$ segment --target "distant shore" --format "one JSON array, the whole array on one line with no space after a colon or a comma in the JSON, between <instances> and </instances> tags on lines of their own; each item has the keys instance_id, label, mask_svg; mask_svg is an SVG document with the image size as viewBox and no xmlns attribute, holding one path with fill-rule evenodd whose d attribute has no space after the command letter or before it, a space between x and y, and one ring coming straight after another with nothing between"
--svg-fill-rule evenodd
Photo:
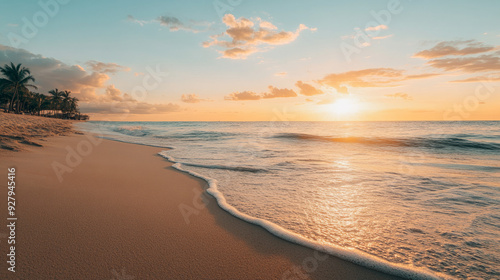
<instances>
[{"instance_id":1,"label":"distant shore","mask_svg":"<svg viewBox=\"0 0 500 280\"><path fill-rule=\"evenodd\" d=\"M0 150L1 157L0 164L1 170L16 167L19 226L17 230L17 272L0 271L0 279L299 279L398 279L286 241L272 235L260 227L246 223L220 209L214 199L203 192L207 183L174 170L171 164L156 154L162 149L100 139L88 134L77 136L68 121L0 113L2 145L9 145L19 151ZM26 140L43 143L43 147L22 142ZM0 242L2 254L7 251L6 242ZM4 221L6 213L1 211Z\"/></svg>"}]
</instances>

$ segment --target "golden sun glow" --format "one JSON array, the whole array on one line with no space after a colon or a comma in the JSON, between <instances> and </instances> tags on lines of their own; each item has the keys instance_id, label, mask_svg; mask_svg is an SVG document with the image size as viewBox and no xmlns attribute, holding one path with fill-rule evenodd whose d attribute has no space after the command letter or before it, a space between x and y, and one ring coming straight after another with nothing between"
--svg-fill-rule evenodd
<instances>
[{"instance_id":1,"label":"golden sun glow","mask_svg":"<svg viewBox=\"0 0 500 280\"><path fill-rule=\"evenodd\" d=\"M333 113L337 114L342 115L354 114L358 112L360 108L360 105L358 101L350 97L346 97L338 99L334 102L334 103L330 105L330 107Z\"/></svg>"}]
</instances>

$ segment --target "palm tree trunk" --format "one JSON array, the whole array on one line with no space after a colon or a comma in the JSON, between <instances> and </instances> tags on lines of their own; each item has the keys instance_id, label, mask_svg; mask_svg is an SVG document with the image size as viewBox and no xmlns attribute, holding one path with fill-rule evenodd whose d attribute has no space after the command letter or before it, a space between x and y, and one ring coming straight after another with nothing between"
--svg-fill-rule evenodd
<instances>
[{"instance_id":1,"label":"palm tree trunk","mask_svg":"<svg viewBox=\"0 0 500 280\"><path fill-rule=\"evenodd\" d=\"M16 87L15 87L13 96L10 102L9 109L9 114L14 108L13 109L14 101L14 100L17 94L17 84Z\"/></svg>"}]
</instances>

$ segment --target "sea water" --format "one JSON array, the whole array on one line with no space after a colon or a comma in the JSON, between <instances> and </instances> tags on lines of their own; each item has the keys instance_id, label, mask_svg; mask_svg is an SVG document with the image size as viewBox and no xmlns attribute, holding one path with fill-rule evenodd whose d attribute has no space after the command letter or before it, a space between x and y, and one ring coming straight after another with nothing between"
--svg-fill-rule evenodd
<instances>
[{"instance_id":1,"label":"sea water","mask_svg":"<svg viewBox=\"0 0 500 280\"><path fill-rule=\"evenodd\" d=\"M103 137L126 142L173 148L160 153L175 163L177 168L203 178L210 182L209 192L217 198L220 205L231 214L264 227L274 234L291 241L325 251L351 261L390 273L411 278L427 278L431 275L461 279L500 279L500 122L478 122L90 122L78 124L81 129L101 134Z\"/></svg>"}]
</instances>

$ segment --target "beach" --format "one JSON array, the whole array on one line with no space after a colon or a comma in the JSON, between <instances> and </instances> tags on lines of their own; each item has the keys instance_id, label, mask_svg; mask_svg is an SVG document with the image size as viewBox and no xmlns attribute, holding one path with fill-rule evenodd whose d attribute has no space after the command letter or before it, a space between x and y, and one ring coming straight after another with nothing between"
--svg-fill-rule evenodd
<instances>
[{"instance_id":1,"label":"beach","mask_svg":"<svg viewBox=\"0 0 500 280\"><path fill-rule=\"evenodd\" d=\"M41 147L26 144L20 152L0 150L0 166L7 178L7 168L16 168L17 225L16 230L16 272L12 273L5 268L0 273L1 279L398 279L289 242L274 236L262 228L243 221L223 211L212 197L205 194L206 182L184 174L172 168L172 164L156 154L164 149L100 139L88 134L82 135L73 134L64 136L48 136ZM6 239L2 238L1 249L4 257L7 251ZM1 212L4 222L7 210Z\"/></svg>"}]
</instances>

